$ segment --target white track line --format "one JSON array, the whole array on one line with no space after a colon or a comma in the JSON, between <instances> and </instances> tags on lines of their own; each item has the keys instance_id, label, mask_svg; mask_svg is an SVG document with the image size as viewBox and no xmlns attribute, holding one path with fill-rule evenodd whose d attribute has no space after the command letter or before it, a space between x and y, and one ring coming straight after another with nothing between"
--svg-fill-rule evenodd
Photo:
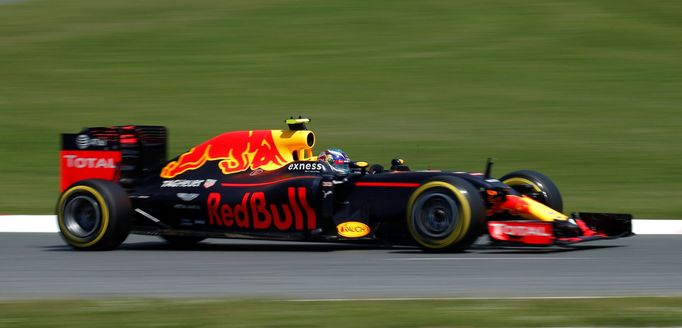
<instances>
[{"instance_id":1,"label":"white track line","mask_svg":"<svg viewBox=\"0 0 682 328\"><path fill-rule=\"evenodd\" d=\"M682 220L640 220L633 220L633 231L637 234L682 234Z\"/></svg>"},{"instance_id":2,"label":"white track line","mask_svg":"<svg viewBox=\"0 0 682 328\"><path fill-rule=\"evenodd\" d=\"M461 257L425 257L421 258L415 257L409 257L407 258L387 258L384 260L403 261L437 261L478 260L490 261L493 260L512 260L516 261L523 260L585 260L594 260L598 258L588 258L566 257L467 257L469 258Z\"/></svg>"},{"instance_id":3,"label":"white track line","mask_svg":"<svg viewBox=\"0 0 682 328\"><path fill-rule=\"evenodd\" d=\"M0 215L0 232L12 232L35 233L53 233L58 232L58 227L55 215Z\"/></svg>"}]
</instances>

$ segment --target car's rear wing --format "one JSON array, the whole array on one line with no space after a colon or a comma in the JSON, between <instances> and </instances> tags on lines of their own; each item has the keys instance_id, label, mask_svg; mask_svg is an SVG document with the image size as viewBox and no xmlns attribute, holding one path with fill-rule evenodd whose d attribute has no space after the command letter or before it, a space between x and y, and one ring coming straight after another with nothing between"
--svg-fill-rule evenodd
<instances>
[{"instance_id":1,"label":"car's rear wing","mask_svg":"<svg viewBox=\"0 0 682 328\"><path fill-rule=\"evenodd\" d=\"M167 152L167 129L162 126L131 126L95 127L84 128L81 132L74 134L61 134L60 171L60 190L64 191L67 187L77 181L92 178L96 178L119 182L125 185L133 184L142 177L158 169L166 162Z\"/></svg>"}]
</instances>

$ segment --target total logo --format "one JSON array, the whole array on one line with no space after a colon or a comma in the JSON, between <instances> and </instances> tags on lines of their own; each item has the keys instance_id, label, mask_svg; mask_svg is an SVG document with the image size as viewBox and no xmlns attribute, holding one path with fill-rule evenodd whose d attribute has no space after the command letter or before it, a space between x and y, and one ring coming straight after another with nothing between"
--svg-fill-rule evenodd
<instances>
[{"instance_id":1,"label":"total logo","mask_svg":"<svg viewBox=\"0 0 682 328\"><path fill-rule=\"evenodd\" d=\"M95 146L102 147L107 145L107 141L95 138L91 138L87 135L83 134L76 136L76 145L78 149L85 149L91 146Z\"/></svg>"},{"instance_id":2,"label":"total logo","mask_svg":"<svg viewBox=\"0 0 682 328\"><path fill-rule=\"evenodd\" d=\"M291 163L287 168L288 170L293 171L323 171L324 169L324 165L320 163Z\"/></svg>"},{"instance_id":3,"label":"total logo","mask_svg":"<svg viewBox=\"0 0 682 328\"><path fill-rule=\"evenodd\" d=\"M505 234L505 235L525 237L523 236L532 236L549 237L553 235L548 232L548 228L541 226L522 226L510 225L499 223L491 223L490 225L492 229L492 234L497 235Z\"/></svg>"},{"instance_id":4,"label":"total logo","mask_svg":"<svg viewBox=\"0 0 682 328\"><path fill-rule=\"evenodd\" d=\"M115 169L116 167L115 163L113 158L100 158L84 157L80 157L76 155L63 155L66 160L66 168L76 168L83 169L81 168L96 169Z\"/></svg>"},{"instance_id":5,"label":"total logo","mask_svg":"<svg viewBox=\"0 0 682 328\"><path fill-rule=\"evenodd\" d=\"M239 203L223 203L221 193L210 193L207 202L209 225L247 229L262 230L276 229L282 231L295 230L299 231L316 229L317 225L315 212L308 202L307 197L307 189L302 187L288 187L287 192L288 197L286 202L278 204L268 202L263 192L244 193Z\"/></svg>"}]
</instances>

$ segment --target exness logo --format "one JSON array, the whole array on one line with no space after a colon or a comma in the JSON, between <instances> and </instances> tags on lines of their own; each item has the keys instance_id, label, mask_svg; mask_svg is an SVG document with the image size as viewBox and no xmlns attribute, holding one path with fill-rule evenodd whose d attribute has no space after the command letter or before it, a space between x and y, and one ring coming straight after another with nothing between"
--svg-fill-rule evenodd
<instances>
[{"instance_id":1,"label":"exness logo","mask_svg":"<svg viewBox=\"0 0 682 328\"><path fill-rule=\"evenodd\" d=\"M324 170L324 166L320 163L291 163L287 168L288 170L295 171L299 170L312 171L322 171Z\"/></svg>"}]
</instances>

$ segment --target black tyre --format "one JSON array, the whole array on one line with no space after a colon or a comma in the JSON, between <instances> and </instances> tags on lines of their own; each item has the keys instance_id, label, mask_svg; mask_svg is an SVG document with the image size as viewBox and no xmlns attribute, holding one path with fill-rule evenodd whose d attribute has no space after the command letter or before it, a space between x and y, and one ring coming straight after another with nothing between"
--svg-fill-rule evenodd
<instances>
[{"instance_id":1,"label":"black tyre","mask_svg":"<svg viewBox=\"0 0 682 328\"><path fill-rule=\"evenodd\" d=\"M163 235L159 236L169 244L174 247L184 248L193 246L205 239L204 237L186 236L177 236Z\"/></svg>"},{"instance_id":2,"label":"black tyre","mask_svg":"<svg viewBox=\"0 0 682 328\"><path fill-rule=\"evenodd\" d=\"M61 236L72 247L79 250L107 250L117 248L129 235L132 216L132 209L130 201L124 189L119 185L110 181L95 179L78 181L63 192L57 205L56 213Z\"/></svg>"},{"instance_id":3,"label":"black tyre","mask_svg":"<svg viewBox=\"0 0 682 328\"><path fill-rule=\"evenodd\" d=\"M511 187L518 192L531 198L543 204L548 206L558 212L563 212L563 201L559 190L552 180L546 176L538 172L529 170L521 170L508 173L499 180Z\"/></svg>"},{"instance_id":4,"label":"black tyre","mask_svg":"<svg viewBox=\"0 0 682 328\"><path fill-rule=\"evenodd\" d=\"M378 164L374 164L370 166L367 172L370 174L376 174L380 173L385 172L384 168L382 165Z\"/></svg>"},{"instance_id":5,"label":"black tyre","mask_svg":"<svg viewBox=\"0 0 682 328\"><path fill-rule=\"evenodd\" d=\"M435 252L452 252L465 250L476 240L481 233L485 224L485 211L483 199L479 191L467 181L454 177L443 176L432 179L426 182L414 191L408 202L407 215L407 223L410 234L420 247L425 250Z\"/></svg>"}]
</instances>

